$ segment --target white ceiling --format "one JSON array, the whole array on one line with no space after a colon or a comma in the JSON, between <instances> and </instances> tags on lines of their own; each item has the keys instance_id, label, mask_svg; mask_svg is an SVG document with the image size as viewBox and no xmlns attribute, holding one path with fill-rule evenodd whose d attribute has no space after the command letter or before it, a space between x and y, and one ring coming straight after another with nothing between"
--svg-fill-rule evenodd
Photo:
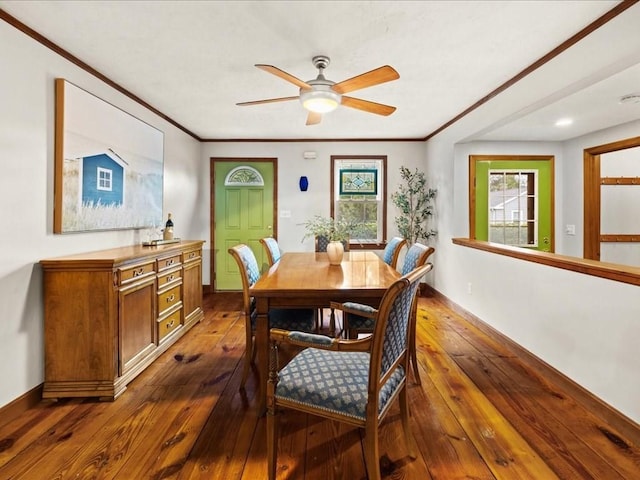
<instances>
[{"instance_id":1,"label":"white ceiling","mask_svg":"<svg viewBox=\"0 0 640 480\"><path fill-rule=\"evenodd\" d=\"M0 1L3 10L150 105L201 139L257 139L424 138L620 3L616 1L330 1L163 1ZM636 45L640 40L640 5L635 5L571 49L499 96L514 106L496 115L481 115L468 127L467 138L510 140L560 140L640 118L640 104L621 106L616 100L622 95L640 91L640 51L616 45ZM303 80L314 79L317 73L310 60L320 53L332 58L324 76L337 82L386 64L395 67L401 79L355 92L349 95L398 107L388 118L344 107L325 115L320 125L305 126L306 113L297 101L238 107L236 102L298 95L296 86L252 66L257 63L272 64ZM556 119L567 114L577 118L572 127L562 130L552 126ZM557 64L564 56L572 67L563 72ZM589 46L589 38L597 35L603 48ZM573 76L584 67L586 73L579 82ZM490 109L493 100L481 108Z\"/></svg>"}]
</instances>

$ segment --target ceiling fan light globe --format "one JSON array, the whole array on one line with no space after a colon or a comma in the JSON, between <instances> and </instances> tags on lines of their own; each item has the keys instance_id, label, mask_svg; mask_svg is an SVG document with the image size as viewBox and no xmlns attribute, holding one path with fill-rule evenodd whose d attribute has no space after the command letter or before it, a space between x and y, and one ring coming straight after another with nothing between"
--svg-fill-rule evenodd
<instances>
[{"instance_id":1,"label":"ceiling fan light globe","mask_svg":"<svg viewBox=\"0 0 640 480\"><path fill-rule=\"evenodd\" d=\"M300 93L300 100L304 108L311 112L320 113L327 113L333 111L340 105L341 99L341 95L330 90L307 90Z\"/></svg>"}]
</instances>

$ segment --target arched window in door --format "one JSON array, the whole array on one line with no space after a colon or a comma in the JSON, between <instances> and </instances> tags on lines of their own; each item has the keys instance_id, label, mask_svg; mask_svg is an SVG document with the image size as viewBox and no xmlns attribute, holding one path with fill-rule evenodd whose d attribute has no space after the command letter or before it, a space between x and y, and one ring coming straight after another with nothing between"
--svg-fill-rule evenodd
<instances>
[{"instance_id":1,"label":"arched window in door","mask_svg":"<svg viewBox=\"0 0 640 480\"><path fill-rule=\"evenodd\" d=\"M258 170L250 166L243 165L234 168L226 175L224 185L227 186L264 186L264 179Z\"/></svg>"}]
</instances>

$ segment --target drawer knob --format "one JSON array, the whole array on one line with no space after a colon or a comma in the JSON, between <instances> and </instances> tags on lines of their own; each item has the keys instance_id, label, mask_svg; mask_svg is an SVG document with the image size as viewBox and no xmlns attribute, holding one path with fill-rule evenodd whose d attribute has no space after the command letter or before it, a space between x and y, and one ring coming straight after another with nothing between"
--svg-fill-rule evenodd
<instances>
[{"instance_id":1,"label":"drawer knob","mask_svg":"<svg viewBox=\"0 0 640 480\"><path fill-rule=\"evenodd\" d=\"M166 324L166 328L168 329L172 327L173 327L174 323L174 319L172 319L171 322L170 322Z\"/></svg>"},{"instance_id":2,"label":"drawer knob","mask_svg":"<svg viewBox=\"0 0 640 480\"><path fill-rule=\"evenodd\" d=\"M173 302L175 299L175 294L172 294L166 299L167 303Z\"/></svg>"},{"instance_id":3,"label":"drawer knob","mask_svg":"<svg viewBox=\"0 0 640 480\"><path fill-rule=\"evenodd\" d=\"M172 274L167 277L167 282L170 282L174 280L175 276Z\"/></svg>"},{"instance_id":4,"label":"drawer knob","mask_svg":"<svg viewBox=\"0 0 640 480\"><path fill-rule=\"evenodd\" d=\"M144 272L144 268L142 267L137 270L134 270L133 275L135 277L141 276Z\"/></svg>"},{"instance_id":5,"label":"drawer knob","mask_svg":"<svg viewBox=\"0 0 640 480\"><path fill-rule=\"evenodd\" d=\"M166 261L166 266L170 266L173 265L174 261L174 259L169 259L171 260Z\"/></svg>"}]
</instances>

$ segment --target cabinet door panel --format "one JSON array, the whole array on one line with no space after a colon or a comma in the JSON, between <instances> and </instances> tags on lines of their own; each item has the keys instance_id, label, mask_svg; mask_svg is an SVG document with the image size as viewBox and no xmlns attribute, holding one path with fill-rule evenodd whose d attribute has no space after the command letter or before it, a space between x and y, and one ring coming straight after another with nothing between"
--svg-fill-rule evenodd
<instances>
[{"instance_id":1,"label":"cabinet door panel","mask_svg":"<svg viewBox=\"0 0 640 480\"><path fill-rule=\"evenodd\" d=\"M156 298L155 277L146 281L121 290L119 296L119 323L120 355L119 369L121 375L144 358L151 349L155 348L155 308Z\"/></svg>"},{"instance_id":2,"label":"cabinet door panel","mask_svg":"<svg viewBox=\"0 0 640 480\"><path fill-rule=\"evenodd\" d=\"M184 265L183 276L183 297L184 323L187 325L193 321L196 321L202 318L202 303L203 299L202 288L202 262L199 260Z\"/></svg>"}]
</instances>

